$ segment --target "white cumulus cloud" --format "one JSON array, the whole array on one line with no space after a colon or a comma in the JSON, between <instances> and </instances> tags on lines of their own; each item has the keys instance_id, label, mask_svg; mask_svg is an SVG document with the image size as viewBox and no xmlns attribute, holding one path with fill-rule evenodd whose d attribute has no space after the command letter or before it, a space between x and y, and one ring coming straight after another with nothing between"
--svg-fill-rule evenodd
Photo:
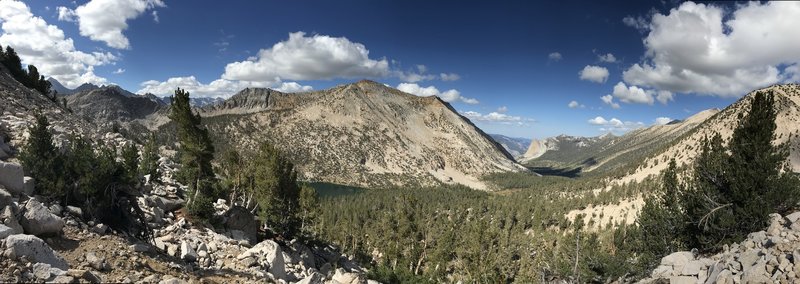
<instances>
[{"instance_id":1,"label":"white cumulus cloud","mask_svg":"<svg viewBox=\"0 0 800 284\"><path fill-rule=\"evenodd\" d=\"M532 123L536 121L533 119L519 116L515 116L497 112L491 112L487 114L483 114L479 112L471 111L466 111L461 114L473 121L497 123L509 125L528 125Z\"/></svg>"},{"instance_id":2,"label":"white cumulus cloud","mask_svg":"<svg viewBox=\"0 0 800 284\"><path fill-rule=\"evenodd\" d=\"M25 64L35 65L43 75L52 77L56 79L68 88L74 88L83 83L91 83L99 85L108 84L107 80L94 74L94 67L114 63L118 58L107 52L84 52L76 50L72 38L66 38L64 32L55 25L49 25L43 18L33 15L27 5L20 1L2 0L0 4L0 19L2 31L0 42L3 46L12 46Z\"/></svg>"},{"instance_id":3,"label":"white cumulus cloud","mask_svg":"<svg viewBox=\"0 0 800 284\"><path fill-rule=\"evenodd\" d=\"M618 109L621 107L618 103L614 102L614 99L612 95L604 95L606 96L602 96L601 99L604 103L610 106L614 109Z\"/></svg>"},{"instance_id":4,"label":"white cumulus cloud","mask_svg":"<svg viewBox=\"0 0 800 284\"><path fill-rule=\"evenodd\" d=\"M627 86L622 82L620 82L614 86L613 91L613 96L623 102L628 103L634 103L647 104L652 105L654 101L652 93L645 90L636 86Z\"/></svg>"},{"instance_id":5,"label":"white cumulus cloud","mask_svg":"<svg viewBox=\"0 0 800 284\"><path fill-rule=\"evenodd\" d=\"M193 76L188 76L184 77L174 77L164 81L151 80L141 83L141 89L136 92L140 94L151 93L158 96L171 96L174 92L176 88L181 88L191 93L192 97L229 97L245 88L252 87L270 87L282 92L301 92L313 90L311 86L304 86L294 82L284 82L279 85L274 83L268 84L255 83L243 81L234 81L222 79L218 79L206 84L202 83Z\"/></svg>"},{"instance_id":6,"label":"white cumulus cloud","mask_svg":"<svg viewBox=\"0 0 800 284\"><path fill-rule=\"evenodd\" d=\"M655 119L654 122L655 125L665 125L674 120L668 117L659 117Z\"/></svg>"},{"instance_id":7,"label":"white cumulus cloud","mask_svg":"<svg viewBox=\"0 0 800 284\"><path fill-rule=\"evenodd\" d=\"M800 15L800 2L750 2L727 9L711 4L684 3L665 14L655 13L647 26L649 32L644 40L646 50L644 62L635 64L623 72L625 83L678 93L694 93L728 97L740 96L753 89L785 81L793 76L782 66L790 66L800 62ZM624 23L637 27L644 26L639 20L625 18Z\"/></svg>"},{"instance_id":8,"label":"white cumulus cloud","mask_svg":"<svg viewBox=\"0 0 800 284\"><path fill-rule=\"evenodd\" d=\"M442 92L434 86L423 87L417 84L413 83L400 83L397 87L398 90L402 91L407 93L425 97L430 96L437 96L444 101L449 102L454 102L459 101L468 104L477 104L480 102L473 98L462 97L459 91L452 89Z\"/></svg>"},{"instance_id":9,"label":"white cumulus cloud","mask_svg":"<svg viewBox=\"0 0 800 284\"><path fill-rule=\"evenodd\" d=\"M92 0L87 3L78 7L74 11L64 7L58 7L59 20L72 21L77 20L79 27L80 34L88 37L93 40L104 42L110 47L120 49L130 49L129 39L122 32L128 28L127 21L136 18L148 10L166 6L162 0ZM158 21L157 13L153 13L154 20Z\"/></svg>"},{"instance_id":10,"label":"white cumulus cloud","mask_svg":"<svg viewBox=\"0 0 800 284\"><path fill-rule=\"evenodd\" d=\"M574 100L568 103L568 107L571 108L575 109L576 108L585 108L585 105L581 104Z\"/></svg>"},{"instance_id":11,"label":"white cumulus cloud","mask_svg":"<svg viewBox=\"0 0 800 284\"><path fill-rule=\"evenodd\" d=\"M619 132L625 132L643 127L644 127L644 123L640 122L625 121L615 118L608 119L608 120L601 116L596 117L588 120L587 122L592 125L601 126L600 131Z\"/></svg>"},{"instance_id":12,"label":"white cumulus cloud","mask_svg":"<svg viewBox=\"0 0 800 284\"><path fill-rule=\"evenodd\" d=\"M599 83L604 83L608 79L609 73L608 69L598 66L586 65L579 73L580 79L583 80Z\"/></svg>"},{"instance_id":13,"label":"white cumulus cloud","mask_svg":"<svg viewBox=\"0 0 800 284\"><path fill-rule=\"evenodd\" d=\"M562 54L558 52L553 52L548 55L548 59L551 61L559 61L563 59Z\"/></svg>"},{"instance_id":14,"label":"white cumulus cloud","mask_svg":"<svg viewBox=\"0 0 800 284\"><path fill-rule=\"evenodd\" d=\"M353 42L343 37L333 37L325 35L316 35L308 36L303 32L290 33L288 40L279 42L267 49L261 49L256 56L244 61L230 63L225 68L222 79L256 82L275 81L275 78L293 80L324 80L336 78L383 77L389 75L390 71L388 59L369 59L369 52L363 44Z\"/></svg>"},{"instance_id":15,"label":"white cumulus cloud","mask_svg":"<svg viewBox=\"0 0 800 284\"><path fill-rule=\"evenodd\" d=\"M598 55L598 60L601 62L609 63L613 63L617 61L616 57L612 54L610 53L608 53L604 55Z\"/></svg>"}]
</instances>

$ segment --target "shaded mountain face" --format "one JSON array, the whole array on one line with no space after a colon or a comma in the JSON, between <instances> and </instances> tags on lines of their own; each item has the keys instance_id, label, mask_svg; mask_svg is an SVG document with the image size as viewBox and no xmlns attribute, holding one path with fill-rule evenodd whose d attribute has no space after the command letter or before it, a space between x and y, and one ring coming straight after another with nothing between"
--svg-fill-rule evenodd
<instances>
[{"instance_id":1,"label":"shaded mountain face","mask_svg":"<svg viewBox=\"0 0 800 284\"><path fill-rule=\"evenodd\" d=\"M510 154L516 159L520 159L529 147L532 140L527 138L510 137L498 134L490 134L490 136L506 150Z\"/></svg>"},{"instance_id":2,"label":"shaded mountain face","mask_svg":"<svg viewBox=\"0 0 800 284\"><path fill-rule=\"evenodd\" d=\"M511 171L526 171L503 148L469 121L454 111L450 105L435 97L417 97L369 80L320 91L287 94L268 89L246 89L223 102L205 107L199 110L216 143L218 153L232 147L241 150L256 149L261 141L269 141L294 161L300 173L308 180L367 186L416 185L430 185L442 183L458 183L481 189L486 188L480 178L483 174ZM171 127L168 123L160 127Z\"/></svg>"},{"instance_id":3,"label":"shaded mountain face","mask_svg":"<svg viewBox=\"0 0 800 284\"><path fill-rule=\"evenodd\" d=\"M646 158L665 149L718 112L718 109L711 109L700 112L683 121L673 121L665 125L656 125L635 130L618 137L608 134L596 137L575 137L563 135L546 139L542 141L533 141L522 160L526 165L536 168L577 169L582 173L602 173L630 169L636 166Z\"/></svg>"},{"instance_id":4,"label":"shaded mountain face","mask_svg":"<svg viewBox=\"0 0 800 284\"><path fill-rule=\"evenodd\" d=\"M68 107L77 114L97 124L101 124L114 121L125 122L143 118L156 112L160 109L166 106L163 101L154 96L143 96L134 94L123 89L117 86L108 86L90 90L81 91L66 97Z\"/></svg>"}]
</instances>

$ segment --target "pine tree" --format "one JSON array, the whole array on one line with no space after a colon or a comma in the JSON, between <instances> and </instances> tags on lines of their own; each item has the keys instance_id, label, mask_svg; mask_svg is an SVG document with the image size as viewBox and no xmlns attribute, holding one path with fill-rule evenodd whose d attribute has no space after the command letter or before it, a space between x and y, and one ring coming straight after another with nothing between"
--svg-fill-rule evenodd
<instances>
[{"instance_id":1,"label":"pine tree","mask_svg":"<svg viewBox=\"0 0 800 284\"><path fill-rule=\"evenodd\" d=\"M766 226L769 214L775 212L783 214L798 203L800 192L796 175L788 171L782 173L788 156L785 145L773 145L776 113L774 109L774 98L772 94L757 92L752 98L749 112L740 118L739 125L734 131L728 147L724 147L719 134L703 142L702 151L695 163L695 171L692 186L681 199L690 223L683 234L688 238L688 246L707 251L718 249L724 244L739 241L750 232L761 230Z\"/></svg>"},{"instance_id":2,"label":"pine tree","mask_svg":"<svg viewBox=\"0 0 800 284\"><path fill-rule=\"evenodd\" d=\"M52 135L49 130L49 121L43 114L37 113L35 116L36 123L29 130L29 137L20 155L20 159L24 168L36 181L36 188L40 194L60 196L63 192L64 185L63 164L63 158L57 150L52 141Z\"/></svg>"},{"instance_id":3,"label":"pine tree","mask_svg":"<svg viewBox=\"0 0 800 284\"><path fill-rule=\"evenodd\" d=\"M214 153L214 148L208 134L208 130L202 127L200 115L192 112L189 98L190 94L182 89L178 88L171 100L171 111L169 117L176 124L181 162L182 166L178 174L179 179L185 184L189 184L190 194L187 206L191 213L200 213L201 217L208 217L209 209L213 201L214 193L212 182L214 175L211 163Z\"/></svg>"},{"instance_id":4,"label":"pine tree","mask_svg":"<svg viewBox=\"0 0 800 284\"><path fill-rule=\"evenodd\" d=\"M122 165L125 170L124 179L127 183L134 184L138 183L139 175L138 171L139 165L139 157L138 150L135 145L129 144L124 146L121 153L122 157Z\"/></svg>"},{"instance_id":5,"label":"pine tree","mask_svg":"<svg viewBox=\"0 0 800 284\"><path fill-rule=\"evenodd\" d=\"M296 235L298 228L297 214L299 206L298 202L300 189L297 184L297 174L292 163L283 157L274 147L267 143L263 143L256 155L252 171L254 175L255 197L260 209L260 215L267 225L277 233L287 236Z\"/></svg>"},{"instance_id":6,"label":"pine tree","mask_svg":"<svg viewBox=\"0 0 800 284\"><path fill-rule=\"evenodd\" d=\"M682 189L677 176L677 168L675 160L671 158L668 168L663 172L661 189L645 198L645 204L637 220L638 245L636 249L641 255L639 263L647 268L644 270L650 270L655 261L668 254L682 248L681 235L685 225L685 216L678 203L678 196Z\"/></svg>"},{"instance_id":7,"label":"pine tree","mask_svg":"<svg viewBox=\"0 0 800 284\"><path fill-rule=\"evenodd\" d=\"M41 76L39 73L37 68L33 65L29 65L27 66L28 70L28 74L27 82L22 83L28 86L38 84L40 76Z\"/></svg>"},{"instance_id":8,"label":"pine tree","mask_svg":"<svg viewBox=\"0 0 800 284\"><path fill-rule=\"evenodd\" d=\"M307 231L307 227L313 225L313 221L317 213L318 199L316 190L312 187L307 185L303 185L300 189L299 198L299 211L301 222L300 232L304 233Z\"/></svg>"},{"instance_id":9,"label":"pine tree","mask_svg":"<svg viewBox=\"0 0 800 284\"><path fill-rule=\"evenodd\" d=\"M148 138L146 142L142 153L141 162L139 165L139 174L143 176L145 175L149 175L149 180L153 182L160 182L160 173L158 169L158 162L159 158L158 149L158 145L156 144L156 140L155 135L151 133Z\"/></svg>"}]
</instances>

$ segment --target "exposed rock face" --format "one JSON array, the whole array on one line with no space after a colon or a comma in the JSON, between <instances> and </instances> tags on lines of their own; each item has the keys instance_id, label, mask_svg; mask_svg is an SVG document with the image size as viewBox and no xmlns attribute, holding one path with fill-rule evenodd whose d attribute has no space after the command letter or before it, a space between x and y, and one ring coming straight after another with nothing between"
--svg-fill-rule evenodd
<instances>
[{"instance_id":1,"label":"exposed rock face","mask_svg":"<svg viewBox=\"0 0 800 284\"><path fill-rule=\"evenodd\" d=\"M273 241L269 240L265 240L237 257L240 260L248 258L254 258L261 266L269 268L269 272L277 279L286 279L285 263L281 247Z\"/></svg>"},{"instance_id":2,"label":"exposed rock face","mask_svg":"<svg viewBox=\"0 0 800 284\"><path fill-rule=\"evenodd\" d=\"M296 164L299 171L306 179L353 185L381 185L459 183L479 188L486 188L479 178L488 173L525 170L503 148L446 103L435 97L417 97L369 80L338 86L327 90L303 93L287 94L267 89L246 89L224 102L203 108L199 111L214 136L219 150L235 144L238 149L255 149L263 138L275 145Z\"/></svg>"},{"instance_id":3,"label":"exposed rock face","mask_svg":"<svg viewBox=\"0 0 800 284\"><path fill-rule=\"evenodd\" d=\"M0 213L0 223L12 229L14 234L22 234L24 231L20 224L14 209L17 208L12 205L4 207Z\"/></svg>"},{"instance_id":4,"label":"exposed rock face","mask_svg":"<svg viewBox=\"0 0 800 284\"><path fill-rule=\"evenodd\" d=\"M27 257L30 261L49 264L50 266L65 270L69 269L67 262L62 257L58 255L43 241L35 236L18 234L16 235L11 235L5 239L5 244L6 250L3 255L12 259L16 259L22 256Z\"/></svg>"},{"instance_id":5,"label":"exposed rock face","mask_svg":"<svg viewBox=\"0 0 800 284\"><path fill-rule=\"evenodd\" d=\"M153 99L149 97L137 95L129 92L117 86L109 86L77 92L67 97L67 105L78 114L91 120L96 122L117 121L128 121L143 118L154 113L165 106L162 101Z\"/></svg>"},{"instance_id":6,"label":"exposed rock face","mask_svg":"<svg viewBox=\"0 0 800 284\"><path fill-rule=\"evenodd\" d=\"M25 189L24 184L24 174L22 166L18 164L5 162L0 161L0 185L4 186L8 190L13 193L19 194L24 192Z\"/></svg>"},{"instance_id":7,"label":"exposed rock face","mask_svg":"<svg viewBox=\"0 0 800 284\"><path fill-rule=\"evenodd\" d=\"M798 283L800 279L800 219L800 211L784 217L774 213L768 230L749 234L746 240L740 243L727 246L722 253L705 257L695 255L691 252L676 252L663 258L657 268L653 270L650 278L643 280L639 283L657 283L661 280L667 280L671 283Z\"/></svg>"},{"instance_id":8,"label":"exposed rock face","mask_svg":"<svg viewBox=\"0 0 800 284\"><path fill-rule=\"evenodd\" d=\"M65 223L61 218L53 214L43 205L35 199L30 199L24 207L24 213L20 223L26 233L39 236L42 235L52 235L60 233Z\"/></svg>"},{"instance_id":9,"label":"exposed rock face","mask_svg":"<svg viewBox=\"0 0 800 284\"><path fill-rule=\"evenodd\" d=\"M241 231L250 244L255 244L257 241L257 233L258 223L254 215L245 208L240 206L235 206L230 208L225 215L226 220L225 225L226 229L232 231Z\"/></svg>"}]
</instances>

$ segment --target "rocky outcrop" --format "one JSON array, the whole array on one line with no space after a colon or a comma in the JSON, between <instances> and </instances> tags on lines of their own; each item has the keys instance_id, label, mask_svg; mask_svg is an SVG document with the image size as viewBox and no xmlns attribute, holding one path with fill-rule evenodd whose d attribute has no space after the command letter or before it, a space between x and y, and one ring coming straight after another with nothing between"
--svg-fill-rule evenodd
<instances>
[{"instance_id":1,"label":"rocky outcrop","mask_svg":"<svg viewBox=\"0 0 800 284\"><path fill-rule=\"evenodd\" d=\"M255 244L257 241L257 234L258 222L253 214L249 212L246 208L239 206L234 206L225 213L225 228L235 235L234 231L241 232L241 235L251 244Z\"/></svg>"},{"instance_id":2,"label":"rocky outcrop","mask_svg":"<svg viewBox=\"0 0 800 284\"><path fill-rule=\"evenodd\" d=\"M26 233L39 236L44 235L55 235L60 233L65 224L64 220L49 211L48 208L43 205L38 201L34 199L30 199L26 204L24 208L24 212L20 221L20 223Z\"/></svg>"},{"instance_id":3,"label":"rocky outcrop","mask_svg":"<svg viewBox=\"0 0 800 284\"><path fill-rule=\"evenodd\" d=\"M285 261L284 263L283 253L280 246L272 240L265 240L237 257L237 259L242 260L248 258L255 260L255 264L268 269L269 272L277 279L281 279L286 280Z\"/></svg>"},{"instance_id":4,"label":"rocky outcrop","mask_svg":"<svg viewBox=\"0 0 800 284\"><path fill-rule=\"evenodd\" d=\"M738 244L726 245L721 253L711 256L700 256L690 252L675 252L661 259L660 265L652 273L650 278L640 281L640 283L658 283L662 280L667 280L671 283L800 283L800 211L784 217L777 214L771 215L771 222L767 230L749 234L746 240Z\"/></svg>"},{"instance_id":5,"label":"rocky outcrop","mask_svg":"<svg viewBox=\"0 0 800 284\"><path fill-rule=\"evenodd\" d=\"M68 264L62 257L57 254L42 240L36 236L28 235L18 234L7 237L4 242L5 251L4 252L4 256L10 259L17 259L24 256L29 261L36 263L45 263L51 266L64 270L69 269Z\"/></svg>"},{"instance_id":6,"label":"rocky outcrop","mask_svg":"<svg viewBox=\"0 0 800 284\"><path fill-rule=\"evenodd\" d=\"M4 186L6 189L12 193L18 194L23 193L25 189L24 184L24 174L22 166L18 164L14 163L4 162L0 161L0 185Z\"/></svg>"}]
</instances>

